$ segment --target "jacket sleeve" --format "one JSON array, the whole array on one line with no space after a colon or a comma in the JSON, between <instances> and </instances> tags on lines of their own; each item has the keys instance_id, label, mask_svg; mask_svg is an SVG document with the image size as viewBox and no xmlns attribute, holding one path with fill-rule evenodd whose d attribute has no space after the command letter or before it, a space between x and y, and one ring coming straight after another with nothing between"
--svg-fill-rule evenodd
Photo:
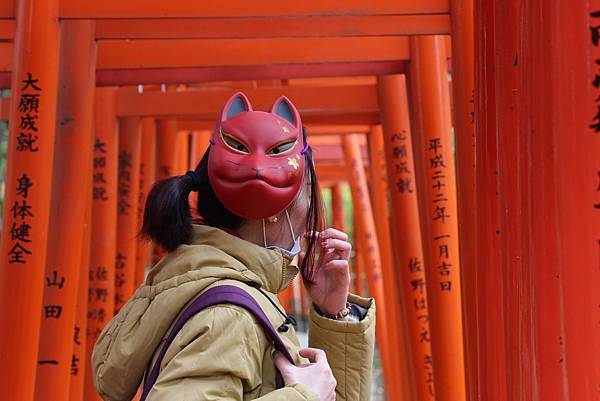
<instances>
[{"instance_id":1,"label":"jacket sleeve","mask_svg":"<svg viewBox=\"0 0 600 401\"><path fill-rule=\"evenodd\" d=\"M255 388L262 383L262 362L266 339L260 326L246 313L228 305L219 305L204 310L192 318L178 334L168 351L157 381L148 395L147 401L170 401L174 400L191 401L242 401L244 388ZM319 401L319 397L305 386L298 384L275 390L255 400L259 401ZM176 354L167 360L168 354Z\"/></svg>"},{"instance_id":2,"label":"jacket sleeve","mask_svg":"<svg viewBox=\"0 0 600 401\"><path fill-rule=\"evenodd\" d=\"M311 307L310 313L309 336L309 343L311 347L322 349L326 352L328 361L337 382L336 391L336 401L363 401L371 398L371 383L375 338L375 301L371 298L364 298L349 293L348 301L369 309L366 315L360 322L338 321L326 318L320 315Z\"/></svg>"}]
</instances>

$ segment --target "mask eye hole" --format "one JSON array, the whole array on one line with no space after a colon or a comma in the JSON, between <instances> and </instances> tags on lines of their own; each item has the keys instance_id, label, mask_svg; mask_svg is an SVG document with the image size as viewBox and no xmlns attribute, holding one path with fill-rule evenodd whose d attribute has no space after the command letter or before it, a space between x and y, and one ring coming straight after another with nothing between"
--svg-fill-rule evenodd
<instances>
[{"instance_id":1,"label":"mask eye hole","mask_svg":"<svg viewBox=\"0 0 600 401\"><path fill-rule=\"evenodd\" d=\"M245 154L249 154L250 152L249 148L243 143L232 135L222 132L221 133L221 137L225 145L227 146L231 149L239 153Z\"/></svg>"},{"instance_id":2,"label":"mask eye hole","mask_svg":"<svg viewBox=\"0 0 600 401\"><path fill-rule=\"evenodd\" d=\"M271 148L267 153L267 155L271 156L275 156L287 153L288 152L294 147L297 141L298 140L291 140L293 141L289 141L281 143Z\"/></svg>"}]
</instances>

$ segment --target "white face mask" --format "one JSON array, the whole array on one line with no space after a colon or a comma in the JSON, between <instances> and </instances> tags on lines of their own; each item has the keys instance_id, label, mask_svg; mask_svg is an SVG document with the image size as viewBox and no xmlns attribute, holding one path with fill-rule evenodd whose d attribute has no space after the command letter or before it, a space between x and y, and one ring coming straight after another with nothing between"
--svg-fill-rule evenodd
<instances>
[{"instance_id":1,"label":"white face mask","mask_svg":"<svg viewBox=\"0 0 600 401\"><path fill-rule=\"evenodd\" d=\"M266 249L270 249L279 250L286 255L292 258L296 256L301 250L301 238L298 236L297 238L295 235L289 214L287 210L285 212L291 236L294 241L292 248L288 250L282 248L275 245L268 246L266 239L266 232L264 218L263 221L263 230L264 246Z\"/></svg>"},{"instance_id":2,"label":"white face mask","mask_svg":"<svg viewBox=\"0 0 600 401\"><path fill-rule=\"evenodd\" d=\"M279 250L283 253L291 258L294 258L301 250L301 241L300 237L297 237L294 243L294 244L290 250L287 250L274 245L266 247L268 249L275 249Z\"/></svg>"}]
</instances>

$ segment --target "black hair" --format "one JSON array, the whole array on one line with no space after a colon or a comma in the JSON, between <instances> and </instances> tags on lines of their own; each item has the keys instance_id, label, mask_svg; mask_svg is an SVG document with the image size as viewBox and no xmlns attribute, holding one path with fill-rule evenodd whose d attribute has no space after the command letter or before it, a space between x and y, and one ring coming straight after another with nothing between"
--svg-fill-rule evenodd
<instances>
[{"instance_id":1,"label":"black hair","mask_svg":"<svg viewBox=\"0 0 600 401\"><path fill-rule=\"evenodd\" d=\"M236 229L244 223L245 219L227 209L216 196L209 179L208 172L208 161L210 150L210 145L195 169L196 180L188 174L166 178L156 183L152 188L147 197L145 206L143 223L140 234L144 238L149 239L167 251L174 251L180 244L190 244L192 229L192 220L188 197L192 190L198 190L197 210L207 224L216 228ZM310 200L306 223L306 230L315 232L323 230L324 224L324 210L313 159L312 150L309 146L305 154L305 175L310 181ZM301 274L308 283L313 283L314 272L314 263L318 247L315 246L317 238L308 238L307 243L306 255L300 267ZM303 142L307 142L307 133L303 126Z\"/></svg>"},{"instance_id":2,"label":"black hair","mask_svg":"<svg viewBox=\"0 0 600 401\"><path fill-rule=\"evenodd\" d=\"M318 182L313 156L312 148L308 146L305 156L305 174L310 180L310 199L309 208L307 216L306 227L307 232L319 232L323 230L325 226L325 212L320 189ZM318 239L315 235L307 239L307 245L306 254L300 268L301 275L307 283L314 284L313 278L316 272L314 268L316 256L318 249L315 245ZM307 142L307 130L302 126L303 140L306 145Z\"/></svg>"}]
</instances>

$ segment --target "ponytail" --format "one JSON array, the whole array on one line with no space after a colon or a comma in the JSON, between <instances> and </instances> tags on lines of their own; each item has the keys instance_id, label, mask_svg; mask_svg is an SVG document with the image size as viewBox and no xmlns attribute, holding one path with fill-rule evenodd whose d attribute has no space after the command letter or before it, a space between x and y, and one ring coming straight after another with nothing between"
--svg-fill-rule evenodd
<instances>
[{"instance_id":1,"label":"ponytail","mask_svg":"<svg viewBox=\"0 0 600 401\"><path fill-rule=\"evenodd\" d=\"M188 198L196 183L190 173L182 176L175 176L157 182L152 188L147 197L141 234L143 238L151 240L168 251L172 251L180 245L189 243L192 230L192 222Z\"/></svg>"},{"instance_id":2,"label":"ponytail","mask_svg":"<svg viewBox=\"0 0 600 401\"><path fill-rule=\"evenodd\" d=\"M188 197L191 191L198 191L197 209L204 219L206 223L212 226L231 229L239 227L243 223L244 219L225 208L218 199L211 186L208 175L208 165L209 147L194 171L188 171L185 175L172 177L160 181L155 184L147 196L141 233L142 238L148 239L161 246L167 251L174 251L180 244L190 244L192 229L192 221Z\"/></svg>"}]
</instances>

